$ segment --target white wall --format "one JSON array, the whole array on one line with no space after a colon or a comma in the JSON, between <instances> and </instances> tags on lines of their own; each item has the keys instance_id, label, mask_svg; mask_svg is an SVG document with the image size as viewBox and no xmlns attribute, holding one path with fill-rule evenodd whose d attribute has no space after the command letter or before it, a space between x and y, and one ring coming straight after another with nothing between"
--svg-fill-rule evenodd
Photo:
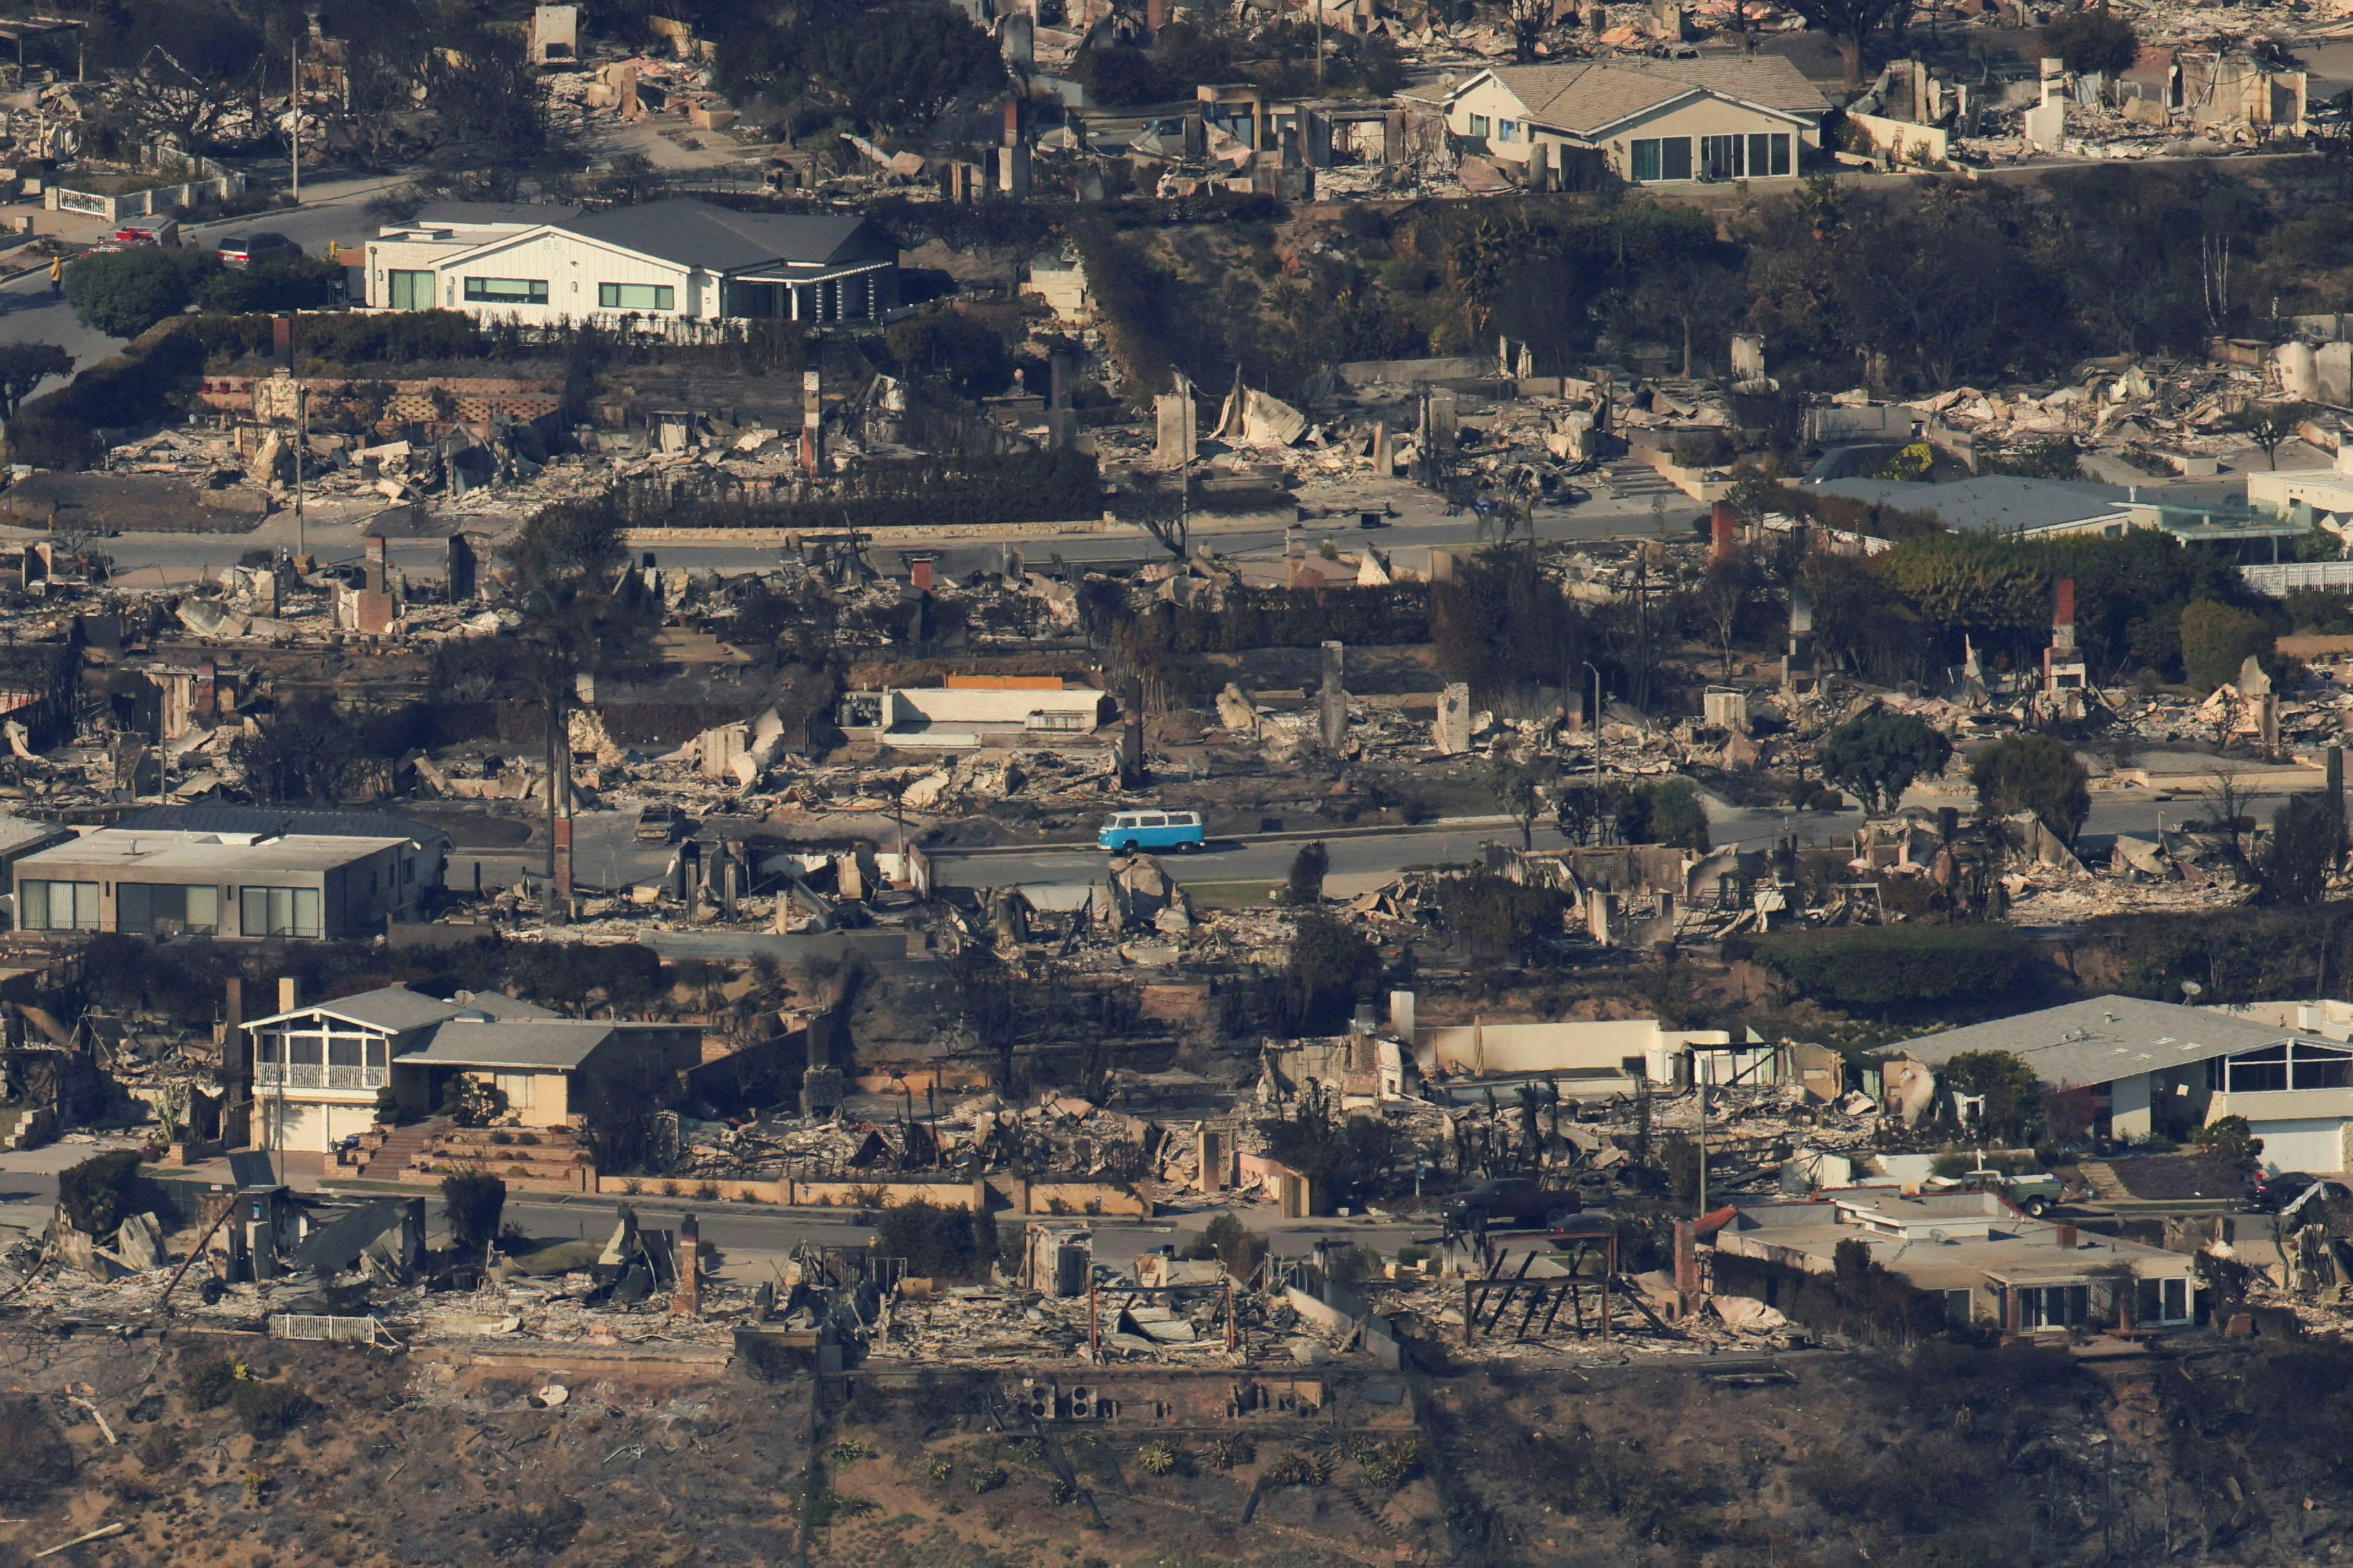
<instances>
[{"instance_id":1,"label":"white wall","mask_svg":"<svg viewBox=\"0 0 2353 1568\"><path fill-rule=\"evenodd\" d=\"M934 724L1024 724L1032 711L1076 713L1093 721L1099 714L1105 694L1097 690L1008 690L927 688L892 689L886 710L886 723L923 722Z\"/></svg>"},{"instance_id":2,"label":"white wall","mask_svg":"<svg viewBox=\"0 0 2353 1568\"><path fill-rule=\"evenodd\" d=\"M1471 137L1470 120L1473 114L1486 117L1488 122L1487 145L1492 157L1524 163L1529 154L1529 133L1525 128L1527 111L1517 97L1499 81L1491 78L1481 82L1452 103L1448 111L1448 127L1456 136ZM1517 137L1510 142L1499 141L1493 128L1497 120L1511 120L1521 125Z\"/></svg>"},{"instance_id":3,"label":"white wall","mask_svg":"<svg viewBox=\"0 0 2353 1568\"><path fill-rule=\"evenodd\" d=\"M599 283L666 285L673 288L674 316L698 319L717 313L717 279L676 265L633 257L563 232L551 232L441 263L440 307L464 310L488 320L511 320L541 325L599 316L614 319L624 312L602 310L597 303ZM544 280L548 285L548 301L545 306L467 301L464 283L468 277Z\"/></svg>"},{"instance_id":4,"label":"white wall","mask_svg":"<svg viewBox=\"0 0 2353 1568\"><path fill-rule=\"evenodd\" d=\"M1682 1032L1662 1030L1654 1018L1423 1027L1416 1031L1416 1064L1425 1077L1439 1071L1503 1073L1620 1071L1658 1080L1672 1077L1672 1057L1677 1047L1691 1042L1729 1043L1729 1034L1720 1031Z\"/></svg>"}]
</instances>

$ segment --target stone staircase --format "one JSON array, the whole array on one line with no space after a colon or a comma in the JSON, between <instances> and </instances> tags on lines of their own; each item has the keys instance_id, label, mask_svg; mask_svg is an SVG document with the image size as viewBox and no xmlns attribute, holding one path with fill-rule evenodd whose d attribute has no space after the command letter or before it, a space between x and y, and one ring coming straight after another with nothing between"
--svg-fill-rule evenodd
<instances>
[{"instance_id":1,"label":"stone staircase","mask_svg":"<svg viewBox=\"0 0 2353 1568\"><path fill-rule=\"evenodd\" d=\"M1606 467L1596 478L1620 500L1647 500L1653 496L1688 500L1679 489L1647 463L1620 462Z\"/></svg>"},{"instance_id":2,"label":"stone staircase","mask_svg":"<svg viewBox=\"0 0 2353 1568\"><path fill-rule=\"evenodd\" d=\"M384 1181L401 1181L414 1160L425 1152L433 1140L454 1125L446 1119L433 1119L362 1135L357 1167L350 1173L353 1178Z\"/></svg>"}]
</instances>

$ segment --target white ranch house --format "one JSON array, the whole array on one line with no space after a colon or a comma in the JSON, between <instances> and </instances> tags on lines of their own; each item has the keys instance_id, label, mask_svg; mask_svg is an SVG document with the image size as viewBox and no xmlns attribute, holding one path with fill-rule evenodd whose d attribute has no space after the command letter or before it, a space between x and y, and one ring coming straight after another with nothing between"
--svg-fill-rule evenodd
<instances>
[{"instance_id":1,"label":"white ranch house","mask_svg":"<svg viewBox=\"0 0 2353 1568\"><path fill-rule=\"evenodd\" d=\"M1551 168L1564 167L1564 152L1599 153L1608 170L1632 184L1799 178L1808 152L1820 147L1820 122L1831 105L1787 58L1765 56L1731 59L1618 60L1493 68L1478 71L1450 89L1445 97L1448 128L1456 138L1498 163L1527 165L1540 145Z\"/></svg>"}]
</instances>

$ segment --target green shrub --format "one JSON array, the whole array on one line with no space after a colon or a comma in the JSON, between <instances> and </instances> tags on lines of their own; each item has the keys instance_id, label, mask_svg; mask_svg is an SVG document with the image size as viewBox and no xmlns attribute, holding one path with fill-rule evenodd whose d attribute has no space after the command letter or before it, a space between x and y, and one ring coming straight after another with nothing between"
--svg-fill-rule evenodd
<instances>
[{"instance_id":1,"label":"green shrub","mask_svg":"<svg viewBox=\"0 0 2353 1568\"><path fill-rule=\"evenodd\" d=\"M1243 1436L1224 1435L1212 1438L1208 1447L1208 1458L1213 1468L1223 1470L1253 1462L1256 1456L1253 1439Z\"/></svg>"},{"instance_id":2,"label":"green shrub","mask_svg":"<svg viewBox=\"0 0 2353 1568\"><path fill-rule=\"evenodd\" d=\"M974 1471L968 1479L970 1489L976 1495L984 1495L1002 1488L1008 1482L1008 1474L1002 1466L993 1464Z\"/></svg>"},{"instance_id":3,"label":"green shrub","mask_svg":"<svg viewBox=\"0 0 2353 1568\"><path fill-rule=\"evenodd\" d=\"M1165 1439L1147 1444L1138 1451L1137 1463L1146 1474L1157 1477L1174 1474L1180 1467L1183 1458L1180 1448Z\"/></svg>"},{"instance_id":4,"label":"green shrub","mask_svg":"<svg viewBox=\"0 0 2353 1568\"><path fill-rule=\"evenodd\" d=\"M162 321L182 313L198 289L221 268L214 252L192 248L143 247L123 251L89 254L71 262L64 269L61 292L81 324L110 337L136 338Z\"/></svg>"},{"instance_id":5,"label":"green shrub","mask_svg":"<svg viewBox=\"0 0 2353 1568\"><path fill-rule=\"evenodd\" d=\"M1294 1449L1279 1456L1261 1471L1262 1482L1268 1486L1322 1486L1329 1478L1329 1463L1322 1455Z\"/></svg>"}]
</instances>

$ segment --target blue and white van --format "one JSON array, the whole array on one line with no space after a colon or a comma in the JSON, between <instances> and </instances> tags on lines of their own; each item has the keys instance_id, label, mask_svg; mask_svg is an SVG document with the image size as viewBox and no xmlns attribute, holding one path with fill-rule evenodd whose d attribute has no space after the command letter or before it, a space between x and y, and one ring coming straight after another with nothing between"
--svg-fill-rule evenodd
<instances>
[{"instance_id":1,"label":"blue and white van","mask_svg":"<svg viewBox=\"0 0 2353 1568\"><path fill-rule=\"evenodd\" d=\"M1107 820L1099 833L1098 847L1115 852L1168 849L1188 852L1198 849L1204 842L1203 819L1198 812L1134 811L1118 813Z\"/></svg>"}]
</instances>

